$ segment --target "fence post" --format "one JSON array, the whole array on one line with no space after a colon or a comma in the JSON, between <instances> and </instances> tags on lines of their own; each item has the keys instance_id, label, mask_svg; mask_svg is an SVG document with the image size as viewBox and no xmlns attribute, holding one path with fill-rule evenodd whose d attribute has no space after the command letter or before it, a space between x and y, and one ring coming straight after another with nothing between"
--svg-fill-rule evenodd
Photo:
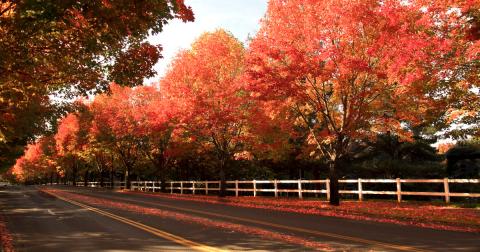
<instances>
[{"instance_id":1,"label":"fence post","mask_svg":"<svg viewBox=\"0 0 480 252\"><path fill-rule=\"evenodd\" d=\"M358 178L358 195L359 201L362 201L363 200L363 196L362 191L363 191L362 186L362 182L361 178Z\"/></svg>"},{"instance_id":2,"label":"fence post","mask_svg":"<svg viewBox=\"0 0 480 252\"><path fill-rule=\"evenodd\" d=\"M238 184L238 180L235 180L235 196L238 197L239 195L239 193L238 188L239 190Z\"/></svg>"},{"instance_id":3,"label":"fence post","mask_svg":"<svg viewBox=\"0 0 480 252\"><path fill-rule=\"evenodd\" d=\"M195 183L197 182L193 181L192 182L192 194L195 195Z\"/></svg>"},{"instance_id":4,"label":"fence post","mask_svg":"<svg viewBox=\"0 0 480 252\"><path fill-rule=\"evenodd\" d=\"M445 197L445 201L446 203L450 203L449 186L449 182L448 178L444 178L444 185Z\"/></svg>"},{"instance_id":5,"label":"fence post","mask_svg":"<svg viewBox=\"0 0 480 252\"><path fill-rule=\"evenodd\" d=\"M172 195L173 193L173 183L174 182L170 181L170 187L171 191L170 189Z\"/></svg>"},{"instance_id":6,"label":"fence post","mask_svg":"<svg viewBox=\"0 0 480 252\"><path fill-rule=\"evenodd\" d=\"M298 182L298 195L301 200L303 198L302 194L302 190L301 179L299 179Z\"/></svg>"},{"instance_id":7,"label":"fence post","mask_svg":"<svg viewBox=\"0 0 480 252\"><path fill-rule=\"evenodd\" d=\"M147 186L147 181L144 181L144 192L148 191Z\"/></svg>"},{"instance_id":8,"label":"fence post","mask_svg":"<svg viewBox=\"0 0 480 252\"><path fill-rule=\"evenodd\" d=\"M207 196L208 194L208 181L205 181L205 192Z\"/></svg>"},{"instance_id":9,"label":"fence post","mask_svg":"<svg viewBox=\"0 0 480 252\"><path fill-rule=\"evenodd\" d=\"M401 187L401 183L400 178L396 178L396 182L397 194L397 201L400 202L402 201Z\"/></svg>"},{"instance_id":10,"label":"fence post","mask_svg":"<svg viewBox=\"0 0 480 252\"><path fill-rule=\"evenodd\" d=\"M277 181L275 178L274 183L274 189L275 197L278 197L278 190Z\"/></svg>"},{"instance_id":11,"label":"fence post","mask_svg":"<svg viewBox=\"0 0 480 252\"><path fill-rule=\"evenodd\" d=\"M256 180L253 180L253 189L254 197L256 197Z\"/></svg>"},{"instance_id":12,"label":"fence post","mask_svg":"<svg viewBox=\"0 0 480 252\"><path fill-rule=\"evenodd\" d=\"M180 188L181 186L180 191L182 195L183 193L183 181L180 182Z\"/></svg>"},{"instance_id":13,"label":"fence post","mask_svg":"<svg viewBox=\"0 0 480 252\"><path fill-rule=\"evenodd\" d=\"M330 180L328 179L326 179L326 191L327 201L331 200L330 199Z\"/></svg>"}]
</instances>

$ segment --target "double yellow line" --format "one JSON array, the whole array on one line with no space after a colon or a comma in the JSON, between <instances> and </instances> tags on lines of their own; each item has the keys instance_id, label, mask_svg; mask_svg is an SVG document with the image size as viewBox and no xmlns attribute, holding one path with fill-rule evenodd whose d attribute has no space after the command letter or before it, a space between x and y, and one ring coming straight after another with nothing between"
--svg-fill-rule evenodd
<instances>
[{"instance_id":1,"label":"double yellow line","mask_svg":"<svg viewBox=\"0 0 480 252\"><path fill-rule=\"evenodd\" d=\"M192 213L200 214L208 216L221 218L261 225L269 227L284 229L285 230L299 232L312 235L333 238L353 242L375 246L403 251L425 252L430 250L419 249L419 248L403 245L393 244L376 241L355 237L313 230L302 228L283 225L264 221L245 218L221 214L208 212L200 210L173 206L166 204L149 202L138 200L127 199L118 197L110 197L115 199L133 202L153 205Z\"/></svg>"},{"instance_id":2,"label":"double yellow line","mask_svg":"<svg viewBox=\"0 0 480 252\"><path fill-rule=\"evenodd\" d=\"M198 251L213 252L223 252L228 250L221 249L202 244L192 241L186 239L152 227L108 212L65 198L48 191L43 191L57 198L72 204L86 209L99 214L119 221L142 230L162 238L176 243L186 247L192 250Z\"/></svg>"}]
</instances>

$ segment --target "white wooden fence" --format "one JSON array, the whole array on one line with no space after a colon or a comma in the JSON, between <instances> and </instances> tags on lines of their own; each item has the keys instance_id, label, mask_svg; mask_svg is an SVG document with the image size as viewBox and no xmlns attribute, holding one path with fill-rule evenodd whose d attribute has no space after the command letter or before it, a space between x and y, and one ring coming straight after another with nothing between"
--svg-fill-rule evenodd
<instances>
[{"instance_id":1,"label":"white wooden fence","mask_svg":"<svg viewBox=\"0 0 480 252\"><path fill-rule=\"evenodd\" d=\"M103 183L103 187L106 188L124 189L126 188L125 183L124 181L114 181L112 186L110 181L106 181L104 182ZM101 184L101 182L87 182L89 188L90 187L102 187ZM79 187L84 186L84 182L80 182L82 181L78 182L75 185Z\"/></svg>"},{"instance_id":2,"label":"white wooden fence","mask_svg":"<svg viewBox=\"0 0 480 252\"><path fill-rule=\"evenodd\" d=\"M399 179L360 179L353 179L339 180L339 184L352 184L357 189L349 190L339 190L340 194L357 194L360 201L364 199L364 195L396 195L397 201L401 203L403 195L430 196L437 196L444 197L446 203L450 202L450 197L480 197L480 193L450 192L450 184L480 184L480 179ZM330 197L330 182L328 178L324 180L260 180L242 181L238 180L226 182L227 186L227 191L234 192L238 198L240 192L251 192L255 198L259 192L273 193L276 198L281 193L293 193L297 194L299 198L303 198L304 194L325 194L328 200ZM166 188L172 193L190 193L195 194L199 192L203 192L207 195L212 191L220 191L220 181L169 181ZM415 184L418 183L443 184L443 191L439 192L429 192L407 191L402 191L402 184ZM161 184L157 181L132 181L130 190L156 192L161 190ZM380 184L392 184L392 186L397 188L393 191L376 191L363 189L366 184ZM308 185L316 185L320 184L324 189L308 189ZM274 188L260 188L264 185L269 185ZM286 189L281 185L289 185L290 188Z\"/></svg>"}]
</instances>

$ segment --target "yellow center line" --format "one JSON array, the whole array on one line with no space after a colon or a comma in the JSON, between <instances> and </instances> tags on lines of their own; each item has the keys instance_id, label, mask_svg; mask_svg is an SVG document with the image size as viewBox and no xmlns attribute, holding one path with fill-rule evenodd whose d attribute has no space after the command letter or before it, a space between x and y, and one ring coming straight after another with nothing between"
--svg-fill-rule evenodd
<instances>
[{"instance_id":1,"label":"yellow center line","mask_svg":"<svg viewBox=\"0 0 480 252\"><path fill-rule=\"evenodd\" d=\"M193 213L201 214L209 216L240 221L250 223L262 225L270 227L280 228L286 230L300 232L313 235L334 238L354 242L371 245L404 251L426 252L430 250L422 249L410 246L387 243L376 241L355 237L331 233L296 227L289 226L258 220L215 213L208 212L200 210L193 209L181 207L173 206L166 204L142 201L140 200L127 199L119 197L111 197L116 199L159 206L182 211Z\"/></svg>"},{"instance_id":2,"label":"yellow center line","mask_svg":"<svg viewBox=\"0 0 480 252\"><path fill-rule=\"evenodd\" d=\"M184 246L190 249L198 251L202 251L207 252L207 251L218 252L223 252L228 250L221 249L198 243L164 231L155 228L120 216L89 206L60 196L48 191L43 191L62 200L86 209L104 216L106 216L119 221L137 228L160 237L171 241Z\"/></svg>"}]
</instances>

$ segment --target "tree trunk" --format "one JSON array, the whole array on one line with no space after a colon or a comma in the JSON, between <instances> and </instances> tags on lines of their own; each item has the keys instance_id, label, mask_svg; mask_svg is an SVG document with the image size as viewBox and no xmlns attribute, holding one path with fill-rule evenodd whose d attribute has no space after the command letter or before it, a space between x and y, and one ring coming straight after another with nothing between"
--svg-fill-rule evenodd
<instances>
[{"instance_id":1,"label":"tree trunk","mask_svg":"<svg viewBox=\"0 0 480 252\"><path fill-rule=\"evenodd\" d=\"M76 186L77 174L77 161L74 159L73 169L72 174L73 186Z\"/></svg>"},{"instance_id":2,"label":"tree trunk","mask_svg":"<svg viewBox=\"0 0 480 252\"><path fill-rule=\"evenodd\" d=\"M220 187L219 196L222 197L223 197L227 196L226 183L225 166L225 160L221 160L220 163L220 173L219 171L220 179Z\"/></svg>"},{"instance_id":3,"label":"tree trunk","mask_svg":"<svg viewBox=\"0 0 480 252\"><path fill-rule=\"evenodd\" d=\"M165 158L160 157L159 158L158 157L154 163L153 161L153 165L157 168L156 175L158 175L160 179L161 192L165 193L167 192L166 177L166 163L164 159Z\"/></svg>"},{"instance_id":4,"label":"tree trunk","mask_svg":"<svg viewBox=\"0 0 480 252\"><path fill-rule=\"evenodd\" d=\"M167 184L166 179L162 177L160 181L161 183L161 192L166 193L167 191Z\"/></svg>"},{"instance_id":5,"label":"tree trunk","mask_svg":"<svg viewBox=\"0 0 480 252\"><path fill-rule=\"evenodd\" d=\"M158 175L160 176L161 190L162 193L166 193L167 191L167 187L165 171L163 164L162 166L163 166L160 174Z\"/></svg>"},{"instance_id":6,"label":"tree trunk","mask_svg":"<svg viewBox=\"0 0 480 252\"><path fill-rule=\"evenodd\" d=\"M337 173L338 163L335 161L331 161L329 165L329 170L330 190L330 204L335 206L339 206L340 202L339 187L338 177Z\"/></svg>"},{"instance_id":7,"label":"tree trunk","mask_svg":"<svg viewBox=\"0 0 480 252\"><path fill-rule=\"evenodd\" d=\"M130 189L131 182L130 177L130 169L128 166L127 169L125 172L125 185L126 189Z\"/></svg>"},{"instance_id":8,"label":"tree trunk","mask_svg":"<svg viewBox=\"0 0 480 252\"><path fill-rule=\"evenodd\" d=\"M89 173L87 169L84 174L84 187L88 187L88 185Z\"/></svg>"},{"instance_id":9,"label":"tree trunk","mask_svg":"<svg viewBox=\"0 0 480 252\"><path fill-rule=\"evenodd\" d=\"M102 170L99 172L100 176L100 187L103 188L104 186L104 171Z\"/></svg>"}]
</instances>

